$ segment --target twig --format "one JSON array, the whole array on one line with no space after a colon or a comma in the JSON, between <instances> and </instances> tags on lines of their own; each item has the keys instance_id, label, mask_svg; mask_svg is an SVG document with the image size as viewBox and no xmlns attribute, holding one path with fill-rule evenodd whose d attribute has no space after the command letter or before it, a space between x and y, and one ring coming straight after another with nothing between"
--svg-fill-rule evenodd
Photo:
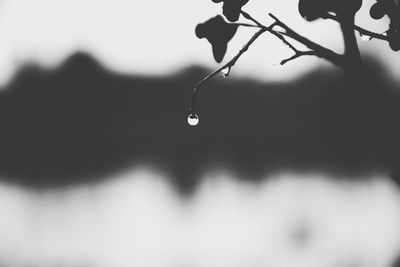
<instances>
[{"instance_id":1,"label":"twig","mask_svg":"<svg viewBox=\"0 0 400 267\"><path fill-rule=\"evenodd\" d=\"M267 27L262 24L255 19L247 13L245 11L241 11L241 14L246 18L252 21L258 25L258 27L265 29L279 39L292 50L296 53L299 52L297 48L296 48L288 41L285 38L279 31L275 31L273 28L278 25L276 22L273 23Z\"/></svg>"},{"instance_id":2,"label":"twig","mask_svg":"<svg viewBox=\"0 0 400 267\"><path fill-rule=\"evenodd\" d=\"M279 39L285 44L292 50L295 52L296 52L299 50L293 46L290 42L286 40L282 34L283 33L280 33L271 29L271 30L268 31Z\"/></svg>"},{"instance_id":3,"label":"twig","mask_svg":"<svg viewBox=\"0 0 400 267\"><path fill-rule=\"evenodd\" d=\"M261 28L265 28L265 26L261 23L255 19L246 12L242 10L241 10L240 14L241 13L245 18L254 22L257 26Z\"/></svg>"},{"instance_id":4,"label":"twig","mask_svg":"<svg viewBox=\"0 0 400 267\"><path fill-rule=\"evenodd\" d=\"M372 39L379 39L384 41L388 41L388 36L383 34L376 33L362 28L356 25L355 26L354 25L356 31L357 30L360 34L368 36Z\"/></svg>"},{"instance_id":5,"label":"twig","mask_svg":"<svg viewBox=\"0 0 400 267\"><path fill-rule=\"evenodd\" d=\"M245 23L229 23L227 24L239 26L249 27L260 28L258 25L256 25Z\"/></svg>"},{"instance_id":6,"label":"twig","mask_svg":"<svg viewBox=\"0 0 400 267\"><path fill-rule=\"evenodd\" d=\"M333 51L318 44L299 34L293 30L285 24L275 16L269 12L269 16L275 20L275 24L279 26L285 30L285 32L280 33L291 38L307 47L312 51L313 51L315 56L326 59L339 66L343 68L347 68L349 67L345 59L342 55L338 54Z\"/></svg>"},{"instance_id":7,"label":"twig","mask_svg":"<svg viewBox=\"0 0 400 267\"><path fill-rule=\"evenodd\" d=\"M343 68L348 68L349 65L344 56L336 53L335 52L316 43L297 33L272 14L268 15L275 20L273 23L267 27L261 23L244 11L240 13L247 19L253 22L256 25L244 23L230 23L238 26L255 27L261 29L255 33L252 37L232 59L216 70L208 75L199 82L198 82L193 91L192 98L192 104L190 110L191 113L195 113L195 107L197 94L202 85L209 80L225 69L229 69L225 75L228 76L231 69L242 55L246 52L256 39L261 35L266 32L270 33L280 40L292 50L295 54L288 58L281 61L280 64L283 65L299 57L309 55L315 56L326 59ZM309 48L309 51L300 51L284 37L286 36ZM274 30L274 26L278 26L285 31L280 31Z\"/></svg>"},{"instance_id":8,"label":"twig","mask_svg":"<svg viewBox=\"0 0 400 267\"><path fill-rule=\"evenodd\" d=\"M312 55L324 58L342 67L346 67L347 65L345 61L343 56L336 53L331 50L311 41L293 30L272 14L270 12L269 16L275 20L271 25L267 27L262 24L254 18L244 11L241 11L241 14L246 18L254 22L259 28L265 29L279 39L291 49L296 55L289 60L283 60L281 63L282 65L293 59L297 58L304 55ZM285 39L285 35L304 45L312 51L300 51L293 45L289 41ZM286 30L283 32L277 31L273 29L276 25Z\"/></svg>"},{"instance_id":9,"label":"twig","mask_svg":"<svg viewBox=\"0 0 400 267\"><path fill-rule=\"evenodd\" d=\"M281 61L280 64L283 65L287 63L292 60L293 60L302 56L310 55L311 56L316 56L316 53L313 51L299 51L297 50L294 55L288 58Z\"/></svg>"},{"instance_id":10,"label":"twig","mask_svg":"<svg viewBox=\"0 0 400 267\"><path fill-rule=\"evenodd\" d=\"M228 68L228 74L230 70L233 67L237 61L249 48L256 39L268 30L267 29L266 27L263 27L252 36L252 37L232 59L222 66L213 72L208 75L199 82L198 82L193 91L192 98L192 105L190 109L191 113L195 113L195 108L196 98L198 91L203 84L207 81L212 78L223 70L227 68Z\"/></svg>"}]
</instances>

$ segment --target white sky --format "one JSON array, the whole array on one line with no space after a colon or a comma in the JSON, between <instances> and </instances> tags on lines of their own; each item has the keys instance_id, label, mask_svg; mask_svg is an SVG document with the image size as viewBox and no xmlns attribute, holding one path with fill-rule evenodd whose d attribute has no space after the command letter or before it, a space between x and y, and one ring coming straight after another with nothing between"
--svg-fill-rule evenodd
<instances>
[{"instance_id":1,"label":"white sky","mask_svg":"<svg viewBox=\"0 0 400 267\"><path fill-rule=\"evenodd\" d=\"M194 26L221 12L221 5L207 0L157 0L149 1L127 0L1 0L0 5L0 84L4 84L15 72L22 63L34 61L49 68L61 63L69 55L78 50L88 51L93 54L110 69L127 73L163 74L173 72L191 64L202 64L214 68L218 66L213 60L210 46L206 40L198 40L194 33ZM291 51L280 42L272 37L266 37L258 41L254 46L238 63L234 71L235 75L250 75L259 79L280 80L300 74L316 66L331 66L318 58L304 58L279 67L280 60L291 55ZM267 11L277 15L289 25L313 39L340 51L341 47L341 36L334 22L323 22L309 23L302 20L297 11L297 0L266 1L252 0L245 6L246 10L260 20L267 22ZM400 64L400 53L391 52L388 46L379 41L361 42L363 52L371 52L384 60L396 77ZM359 24L378 31L385 30L385 24L368 18L367 14L370 3L366 3L358 19ZM241 29L235 39L230 43L228 57L236 53L252 33L247 29Z\"/></svg>"}]
</instances>

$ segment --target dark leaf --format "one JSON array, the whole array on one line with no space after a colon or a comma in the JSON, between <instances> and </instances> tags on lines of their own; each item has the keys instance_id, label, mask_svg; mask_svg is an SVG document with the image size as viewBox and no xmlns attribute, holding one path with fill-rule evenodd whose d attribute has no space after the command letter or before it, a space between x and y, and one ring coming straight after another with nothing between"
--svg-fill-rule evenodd
<instances>
[{"instance_id":1,"label":"dark leaf","mask_svg":"<svg viewBox=\"0 0 400 267\"><path fill-rule=\"evenodd\" d=\"M312 21L321 18L325 18L328 13L331 12L341 16L344 15L353 15L360 9L362 4L362 0L299 0L299 4L298 6L300 15L307 20Z\"/></svg>"},{"instance_id":2,"label":"dark leaf","mask_svg":"<svg viewBox=\"0 0 400 267\"><path fill-rule=\"evenodd\" d=\"M389 29L386 33L388 37L388 40L390 48L395 51L400 51L400 6L398 0L376 0L376 3L371 7L370 12L371 17L375 19L380 19L386 15L389 17L390 21L389 25Z\"/></svg>"},{"instance_id":3,"label":"dark leaf","mask_svg":"<svg viewBox=\"0 0 400 267\"><path fill-rule=\"evenodd\" d=\"M321 18L327 13L326 9L323 3L322 2L324 1L312 0L300 0L298 6L299 12L302 17L307 20L310 21L317 20L315 19Z\"/></svg>"},{"instance_id":4,"label":"dark leaf","mask_svg":"<svg viewBox=\"0 0 400 267\"><path fill-rule=\"evenodd\" d=\"M216 3L223 2L223 13L224 15L229 21L234 22L238 20L240 15L241 9L249 0L211 0Z\"/></svg>"},{"instance_id":5,"label":"dark leaf","mask_svg":"<svg viewBox=\"0 0 400 267\"><path fill-rule=\"evenodd\" d=\"M235 34L237 30L238 26L230 24L225 21L222 16L218 15L218 16L212 18L203 23L197 25L195 31L197 38L206 38L212 46L213 55L215 60L219 63L223 60L227 50L227 46L228 42L232 39Z\"/></svg>"},{"instance_id":6,"label":"dark leaf","mask_svg":"<svg viewBox=\"0 0 400 267\"><path fill-rule=\"evenodd\" d=\"M400 49L400 30L390 27L389 31L387 32L389 44L391 49L394 51L399 51Z\"/></svg>"},{"instance_id":7,"label":"dark leaf","mask_svg":"<svg viewBox=\"0 0 400 267\"><path fill-rule=\"evenodd\" d=\"M386 13L383 7L379 3L375 3L371 8L370 10L370 14L372 18L377 19L381 19L385 14Z\"/></svg>"}]
</instances>

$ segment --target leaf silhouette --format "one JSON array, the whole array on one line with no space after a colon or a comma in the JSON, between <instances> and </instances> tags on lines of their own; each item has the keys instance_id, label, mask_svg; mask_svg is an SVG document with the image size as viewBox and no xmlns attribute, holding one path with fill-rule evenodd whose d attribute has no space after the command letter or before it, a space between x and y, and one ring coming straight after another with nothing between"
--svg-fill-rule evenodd
<instances>
[{"instance_id":1,"label":"leaf silhouette","mask_svg":"<svg viewBox=\"0 0 400 267\"><path fill-rule=\"evenodd\" d=\"M376 0L375 4L371 6L370 11L370 16L375 19L381 19L386 15L389 17L390 21L389 25L389 29L386 33L388 37L389 47L394 51L400 51L400 6L399 1L393 0Z\"/></svg>"},{"instance_id":2,"label":"leaf silhouette","mask_svg":"<svg viewBox=\"0 0 400 267\"><path fill-rule=\"evenodd\" d=\"M307 20L310 21L317 20L315 19L321 18L327 13L326 8L323 3L323 1L313 0L300 0L298 6L299 12L302 17Z\"/></svg>"},{"instance_id":3,"label":"leaf silhouette","mask_svg":"<svg viewBox=\"0 0 400 267\"><path fill-rule=\"evenodd\" d=\"M197 25L195 31L197 37L201 39L202 38L206 38L212 46L213 55L215 60L219 63L223 60L227 50L227 46L228 42L232 39L235 34L237 30L238 26L230 24L225 21L222 16L218 15L210 19L203 23Z\"/></svg>"},{"instance_id":4,"label":"leaf silhouette","mask_svg":"<svg viewBox=\"0 0 400 267\"><path fill-rule=\"evenodd\" d=\"M240 15L241 9L249 0L212 0L214 3L218 3L223 2L223 13L224 15L229 21L234 22L238 20Z\"/></svg>"},{"instance_id":5,"label":"leaf silhouette","mask_svg":"<svg viewBox=\"0 0 400 267\"><path fill-rule=\"evenodd\" d=\"M371 7L370 12L370 14L373 19L379 19L383 18L386 14L385 10L381 4L376 3Z\"/></svg>"},{"instance_id":6,"label":"leaf silhouette","mask_svg":"<svg viewBox=\"0 0 400 267\"><path fill-rule=\"evenodd\" d=\"M394 51L399 51L400 49L400 30L398 26L396 27L394 27L390 26L388 31L387 32L388 39L390 48Z\"/></svg>"},{"instance_id":7,"label":"leaf silhouette","mask_svg":"<svg viewBox=\"0 0 400 267\"><path fill-rule=\"evenodd\" d=\"M353 15L360 9L362 4L362 0L299 0L298 8L300 15L308 21L312 21L320 18L324 18L330 12L332 12L339 16L345 15L346 14Z\"/></svg>"}]
</instances>

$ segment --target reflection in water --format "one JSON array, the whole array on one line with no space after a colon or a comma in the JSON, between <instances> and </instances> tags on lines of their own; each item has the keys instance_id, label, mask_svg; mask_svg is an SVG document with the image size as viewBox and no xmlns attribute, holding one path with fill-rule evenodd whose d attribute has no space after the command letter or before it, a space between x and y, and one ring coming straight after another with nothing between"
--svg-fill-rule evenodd
<instances>
[{"instance_id":1,"label":"reflection in water","mask_svg":"<svg viewBox=\"0 0 400 267\"><path fill-rule=\"evenodd\" d=\"M387 179L378 176L363 182L340 181L315 174L307 175L285 173L274 176L262 183L256 184L240 182L232 174L223 171L208 173L196 192L189 198L183 199L176 193L163 174L149 168L139 168L97 185L82 185L65 189L34 191L7 184L0 184L0 261L2 266L191 266L316 266L388 266L398 250L400 242L400 206L398 189Z\"/></svg>"}]
</instances>

